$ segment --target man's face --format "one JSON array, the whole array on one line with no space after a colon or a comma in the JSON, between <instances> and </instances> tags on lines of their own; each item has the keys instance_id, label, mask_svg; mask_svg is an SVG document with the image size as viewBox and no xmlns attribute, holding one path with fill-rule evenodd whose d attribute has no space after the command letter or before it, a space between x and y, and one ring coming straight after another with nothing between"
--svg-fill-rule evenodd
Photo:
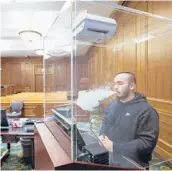
<instances>
[{"instance_id":1,"label":"man's face","mask_svg":"<svg viewBox=\"0 0 172 171\"><path fill-rule=\"evenodd\" d=\"M133 89L133 86L132 88L131 83L128 75L126 74L121 74L117 75L114 79L113 87L113 91L115 91L116 97L119 99L123 99L127 98L129 94Z\"/></svg>"},{"instance_id":2,"label":"man's face","mask_svg":"<svg viewBox=\"0 0 172 171\"><path fill-rule=\"evenodd\" d=\"M88 89L88 79L86 78L82 78L80 81L80 90L84 90Z\"/></svg>"},{"instance_id":3,"label":"man's face","mask_svg":"<svg viewBox=\"0 0 172 171\"><path fill-rule=\"evenodd\" d=\"M83 90L86 88L84 81L80 81L80 89Z\"/></svg>"}]
</instances>

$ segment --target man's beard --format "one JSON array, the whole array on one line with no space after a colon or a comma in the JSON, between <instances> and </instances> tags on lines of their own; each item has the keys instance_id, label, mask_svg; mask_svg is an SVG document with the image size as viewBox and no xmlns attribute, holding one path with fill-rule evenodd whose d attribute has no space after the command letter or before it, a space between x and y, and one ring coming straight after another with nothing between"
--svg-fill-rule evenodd
<instances>
[{"instance_id":1,"label":"man's beard","mask_svg":"<svg viewBox=\"0 0 172 171\"><path fill-rule=\"evenodd\" d=\"M125 100L129 95L129 93L124 93L121 97L119 92L118 91L119 95L119 97L117 94L116 98L119 100Z\"/></svg>"}]
</instances>

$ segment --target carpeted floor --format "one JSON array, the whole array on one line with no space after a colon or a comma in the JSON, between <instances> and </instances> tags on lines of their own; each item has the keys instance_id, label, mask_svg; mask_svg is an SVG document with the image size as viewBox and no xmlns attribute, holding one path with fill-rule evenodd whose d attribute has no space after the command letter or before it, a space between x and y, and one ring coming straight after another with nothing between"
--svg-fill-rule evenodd
<instances>
[{"instance_id":1,"label":"carpeted floor","mask_svg":"<svg viewBox=\"0 0 172 171\"><path fill-rule=\"evenodd\" d=\"M29 160L27 161L23 159L22 154L22 148L20 142L19 142L15 144L12 144L11 149L10 155L6 160L6 161L2 163L2 165L1 169L4 170L31 170L31 164L29 164ZM150 170L172 170L172 166L165 162L162 163L162 161L154 156L152 161L151 162ZM6 149L6 144L0 143L1 153L2 154Z\"/></svg>"},{"instance_id":2,"label":"carpeted floor","mask_svg":"<svg viewBox=\"0 0 172 171\"><path fill-rule=\"evenodd\" d=\"M30 159L28 159L28 161L23 159L22 149L21 144L19 141L17 144L13 143L11 146L11 151L9 156L6 160L6 161L2 163L1 170L31 170L31 164L29 164ZM2 143L1 144L0 146L1 150L1 154L3 154L3 153L6 149L6 144Z\"/></svg>"}]
</instances>

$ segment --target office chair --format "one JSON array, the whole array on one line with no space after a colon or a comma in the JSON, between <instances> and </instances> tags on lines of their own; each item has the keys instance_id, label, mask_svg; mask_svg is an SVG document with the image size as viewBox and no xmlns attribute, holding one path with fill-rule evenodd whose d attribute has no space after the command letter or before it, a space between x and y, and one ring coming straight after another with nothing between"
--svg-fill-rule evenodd
<instances>
[{"instance_id":1,"label":"office chair","mask_svg":"<svg viewBox=\"0 0 172 171\"><path fill-rule=\"evenodd\" d=\"M7 117L21 117L22 116L23 102L24 101L12 101L10 105L10 112L7 112Z\"/></svg>"},{"instance_id":2,"label":"office chair","mask_svg":"<svg viewBox=\"0 0 172 171\"><path fill-rule=\"evenodd\" d=\"M6 115L6 110L4 109L0 109L0 120L1 126L0 124L1 130L4 129L8 128L9 125L8 122Z\"/></svg>"}]
</instances>

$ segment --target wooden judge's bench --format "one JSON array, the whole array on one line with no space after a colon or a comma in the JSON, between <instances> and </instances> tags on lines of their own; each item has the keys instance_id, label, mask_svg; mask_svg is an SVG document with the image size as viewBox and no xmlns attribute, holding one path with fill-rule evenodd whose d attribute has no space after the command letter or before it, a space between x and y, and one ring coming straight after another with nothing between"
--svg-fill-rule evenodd
<instances>
[{"instance_id":1,"label":"wooden judge's bench","mask_svg":"<svg viewBox=\"0 0 172 171\"><path fill-rule=\"evenodd\" d=\"M1 106L5 108L7 108L9 107L11 102L14 101L23 101L24 103L24 105L22 113L23 117L33 117L38 118L43 117L44 109L44 101L45 103L45 113L50 114L51 114L51 109L57 106L62 104L67 103L67 98L66 91L61 91L57 92L49 92L44 94L43 92L25 92L16 94L8 95L1 97Z\"/></svg>"},{"instance_id":2,"label":"wooden judge's bench","mask_svg":"<svg viewBox=\"0 0 172 171\"><path fill-rule=\"evenodd\" d=\"M44 102L45 104L45 113L47 114L51 114L52 112L51 110L54 108L64 104L67 104L68 102L67 96L68 96L66 91L58 91L56 92L48 92L44 94L43 92L26 92L0 97L1 103L1 107L4 108L9 108L11 102L14 101L23 101L24 103L24 105L22 111L22 117L35 118L39 118L43 117L44 109ZM86 111L81 111L82 110L77 107L77 115L78 119L84 121L88 121L89 117L89 113Z\"/></svg>"}]
</instances>

